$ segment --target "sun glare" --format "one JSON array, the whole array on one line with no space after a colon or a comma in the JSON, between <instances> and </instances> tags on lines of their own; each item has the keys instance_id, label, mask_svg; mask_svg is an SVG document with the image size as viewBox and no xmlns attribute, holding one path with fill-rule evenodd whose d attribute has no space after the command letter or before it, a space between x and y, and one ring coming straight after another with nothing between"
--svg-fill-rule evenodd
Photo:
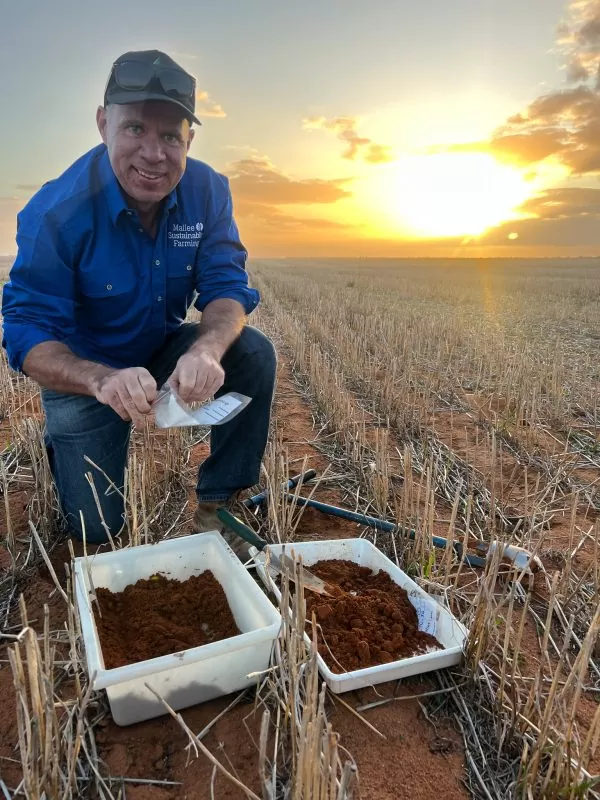
<instances>
[{"instance_id":1,"label":"sun glare","mask_svg":"<svg viewBox=\"0 0 600 800\"><path fill-rule=\"evenodd\" d=\"M517 169L501 164L487 153L441 153L437 154L408 156L399 161L393 177L387 174L386 201L387 209L409 233L417 237L477 236L499 223L518 218L514 210L532 194L533 186Z\"/></svg>"}]
</instances>

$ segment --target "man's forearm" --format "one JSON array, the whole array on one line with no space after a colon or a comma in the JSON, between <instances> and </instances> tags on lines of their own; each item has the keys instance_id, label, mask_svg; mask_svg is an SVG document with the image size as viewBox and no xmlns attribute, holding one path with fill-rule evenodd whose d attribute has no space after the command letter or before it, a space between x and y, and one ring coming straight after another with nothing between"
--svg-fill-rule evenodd
<instances>
[{"instance_id":1,"label":"man's forearm","mask_svg":"<svg viewBox=\"0 0 600 800\"><path fill-rule=\"evenodd\" d=\"M113 368L77 357L65 344L54 341L47 341L39 344L32 348L24 359L23 370L26 375L44 387L59 392L84 395L95 396L100 381L115 370Z\"/></svg>"},{"instance_id":2,"label":"man's forearm","mask_svg":"<svg viewBox=\"0 0 600 800\"><path fill-rule=\"evenodd\" d=\"M190 350L199 349L208 350L219 362L240 334L243 328L246 316L243 306L237 301L227 298L212 300L204 309L199 329L199 337Z\"/></svg>"}]
</instances>

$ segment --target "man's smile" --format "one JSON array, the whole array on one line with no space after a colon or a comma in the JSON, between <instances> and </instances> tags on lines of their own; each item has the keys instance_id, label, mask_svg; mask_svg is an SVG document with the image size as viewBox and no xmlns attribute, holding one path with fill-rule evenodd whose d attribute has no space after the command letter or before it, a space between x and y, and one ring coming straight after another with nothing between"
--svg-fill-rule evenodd
<instances>
[{"instance_id":1,"label":"man's smile","mask_svg":"<svg viewBox=\"0 0 600 800\"><path fill-rule=\"evenodd\" d=\"M164 173L154 173L148 172L137 167L133 166L133 169L142 177L147 180L153 181L157 181L164 177Z\"/></svg>"}]
</instances>

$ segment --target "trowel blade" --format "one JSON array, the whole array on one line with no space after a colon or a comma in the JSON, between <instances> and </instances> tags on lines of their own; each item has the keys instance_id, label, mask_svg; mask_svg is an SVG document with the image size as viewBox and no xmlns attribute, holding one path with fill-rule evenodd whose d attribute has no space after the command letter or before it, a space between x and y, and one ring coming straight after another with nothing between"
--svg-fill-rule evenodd
<instances>
[{"instance_id":1,"label":"trowel blade","mask_svg":"<svg viewBox=\"0 0 600 800\"><path fill-rule=\"evenodd\" d=\"M282 573L287 566L289 577L294 581L295 569L295 563L292 558L284 554L278 557L273 554L269 550L269 565L273 567L277 572ZM325 595L329 594L326 589L326 583L301 565L303 583L305 588L316 593Z\"/></svg>"}]
</instances>

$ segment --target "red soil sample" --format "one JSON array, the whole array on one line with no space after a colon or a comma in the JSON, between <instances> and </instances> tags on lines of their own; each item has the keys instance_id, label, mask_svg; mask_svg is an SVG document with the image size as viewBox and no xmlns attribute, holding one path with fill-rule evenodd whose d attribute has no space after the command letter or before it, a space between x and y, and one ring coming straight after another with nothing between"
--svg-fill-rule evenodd
<instances>
[{"instance_id":1,"label":"red soil sample","mask_svg":"<svg viewBox=\"0 0 600 800\"><path fill-rule=\"evenodd\" d=\"M104 587L96 589L101 615L95 610L95 619L105 666L110 669L169 654L228 638L239 634L224 591L210 570L183 581L168 579L161 575L138 581L121 592L114 593Z\"/></svg>"},{"instance_id":2,"label":"red soil sample","mask_svg":"<svg viewBox=\"0 0 600 800\"><path fill-rule=\"evenodd\" d=\"M443 646L431 635L418 630L418 620L416 610L410 602L406 591L400 587L383 571L375 573L370 569L345 560L324 560L310 566L310 571L325 581L331 597L321 596L306 591L307 619L311 619L314 610L318 626L318 645L319 653L333 672L340 673L387 663L425 652L432 648L439 649Z\"/></svg>"}]
</instances>

